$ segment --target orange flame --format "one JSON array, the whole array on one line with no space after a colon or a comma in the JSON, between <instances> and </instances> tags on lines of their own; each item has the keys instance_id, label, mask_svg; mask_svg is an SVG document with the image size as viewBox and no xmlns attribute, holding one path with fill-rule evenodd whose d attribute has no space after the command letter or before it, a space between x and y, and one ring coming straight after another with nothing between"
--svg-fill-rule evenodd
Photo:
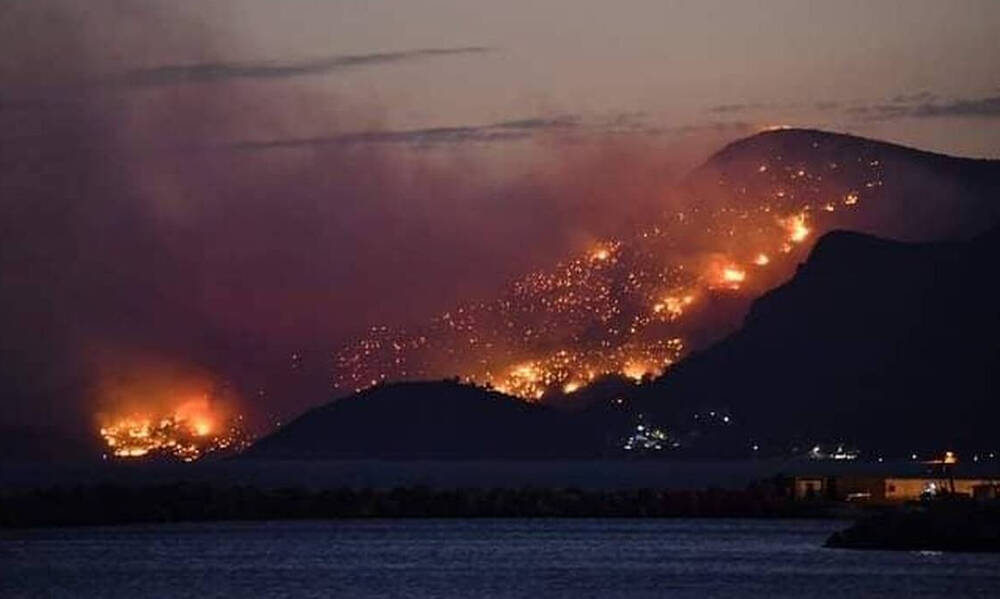
<instances>
[{"instance_id":1,"label":"orange flame","mask_svg":"<svg viewBox=\"0 0 1000 599\"><path fill-rule=\"evenodd\" d=\"M159 365L146 365L133 369L125 369L127 375L109 379L101 389L106 402L114 407L100 416L102 424L98 429L110 455L121 458L135 458L145 456L168 456L187 462L195 461L208 453L224 449L240 449L250 441L242 427L241 418L229 410L230 399L217 398L205 391L215 385L211 378Z\"/></svg>"},{"instance_id":2,"label":"orange flame","mask_svg":"<svg viewBox=\"0 0 1000 599\"><path fill-rule=\"evenodd\" d=\"M806 214L802 213L780 220L780 222L786 229L788 236L788 241L795 243L801 243L810 235L811 230L806 223Z\"/></svg>"}]
</instances>

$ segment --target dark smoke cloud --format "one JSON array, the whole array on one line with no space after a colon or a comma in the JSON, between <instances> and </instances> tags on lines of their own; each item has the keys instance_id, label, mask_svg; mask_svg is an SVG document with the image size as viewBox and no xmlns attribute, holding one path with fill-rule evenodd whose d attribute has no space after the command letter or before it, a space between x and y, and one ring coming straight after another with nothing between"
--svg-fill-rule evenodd
<instances>
[{"instance_id":1,"label":"dark smoke cloud","mask_svg":"<svg viewBox=\"0 0 1000 599\"><path fill-rule=\"evenodd\" d=\"M566 141L566 133L642 130L634 118L622 115L589 130L574 117L534 117L482 126L388 132L382 126L382 108L362 105L286 80L280 85L260 85L257 78L486 50L473 48L347 57L309 64L233 66L221 59L211 32L135 3L21 2L0 20L0 87L12 103L0 106L0 388L3 398L0 423L53 423L76 430L89 427L102 399L93 395L102 380L166 363L175 371L208 372L234 386L252 416L274 410L286 413L326 399L329 351L358 329L381 322L410 323L463 298L486 294L507 280L660 208L672 178L660 147L629 136ZM440 144L441 152L411 152L413 142L515 137L531 132L533 141L517 149L518 173L477 158L462 144ZM207 58L200 68L129 70L115 80L140 89L71 85L104 78L111 67L134 55L165 64L181 50ZM292 140L283 151L236 151L224 147L239 139ZM16 98L47 98L42 110L27 110ZM295 135L301 131L330 132L332 144ZM167 85L196 79L213 85ZM291 354L304 356L292 370Z\"/></svg>"}]
</instances>

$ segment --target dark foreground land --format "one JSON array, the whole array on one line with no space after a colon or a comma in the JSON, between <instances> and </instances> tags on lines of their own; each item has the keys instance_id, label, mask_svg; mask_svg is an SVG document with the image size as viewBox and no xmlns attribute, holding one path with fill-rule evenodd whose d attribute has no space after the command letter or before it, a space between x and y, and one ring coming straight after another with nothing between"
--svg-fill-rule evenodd
<instances>
[{"instance_id":1,"label":"dark foreground land","mask_svg":"<svg viewBox=\"0 0 1000 599\"><path fill-rule=\"evenodd\" d=\"M977 502L966 499L948 499L938 501L908 505L868 515L846 530L832 534L826 543L827 547L857 549L958 551L967 552L1000 552L1000 503L996 500L988 502Z\"/></svg>"},{"instance_id":2,"label":"dark foreground land","mask_svg":"<svg viewBox=\"0 0 1000 599\"><path fill-rule=\"evenodd\" d=\"M825 545L832 548L922 551L1000 552L1000 503L956 499L868 509L831 502L793 500L767 481L740 490L715 488L699 490L536 488L439 488L423 487L318 489L302 487L271 488L247 486L216 486L206 483L180 482L137 486L107 483L0 492L0 528L19 528L225 521L321 520L387 518L859 518L854 525L830 536Z\"/></svg>"},{"instance_id":3,"label":"dark foreground land","mask_svg":"<svg viewBox=\"0 0 1000 599\"><path fill-rule=\"evenodd\" d=\"M717 489L686 491L652 489L604 490L561 488L438 489L426 487L402 487L391 489L361 489L343 488L320 490L301 487L273 489L245 486L216 486L200 483L176 483L163 485L129 486L114 484L53 487L44 489L0 493L0 527L68 526L197 521L442 517L818 517L832 515L828 504L794 502L764 483L743 490Z\"/></svg>"}]
</instances>

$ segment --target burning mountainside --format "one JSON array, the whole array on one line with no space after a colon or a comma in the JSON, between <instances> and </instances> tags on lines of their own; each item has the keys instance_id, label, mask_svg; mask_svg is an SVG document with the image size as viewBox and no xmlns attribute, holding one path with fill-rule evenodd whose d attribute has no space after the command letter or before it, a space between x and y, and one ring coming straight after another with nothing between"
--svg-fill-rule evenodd
<instances>
[{"instance_id":1,"label":"burning mountainside","mask_svg":"<svg viewBox=\"0 0 1000 599\"><path fill-rule=\"evenodd\" d=\"M411 331L380 324L334 353L332 378L335 389L348 392L395 380L437 379L456 376L530 401L586 399L598 387L584 388L605 375L616 374L638 381L664 372L693 348L701 348L735 328L753 298L787 279L817 237L832 229L872 230L895 238L936 238L962 235L997 219L998 168L995 163L944 157L851 137L805 131L782 131L735 142L694 173L663 203L670 206L633 234L593 242L590 247L552 269L538 270L516 280L492 300L461 304ZM204 410L179 409L192 398L215 397L220 386L206 376L178 386L190 376L171 373L136 377L142 383L108 391L102 404L115 406L102 421L102 435L113 456L163 455L186 460L246 443L240 420L227 418L212 400L207 421ZM915 193L914 181L929 186L933 193ZM301 353L293 353L293 369L300 367Z\"/></svg>"},{"instance_id":2,"label":"burning mountainside","mask_svg":"<svg viewBox=\"0 0 1000 599\"><path fill-rule=\"evenodd\" d=\"M237 452L249 446L250 440L242 426L242 417L225 418L214 412L207 398L184 401L171 413L166 414L149 412L115 416L99 431L106 444L110 454L118 458L133 458L146 456L171 457L187 462L191 462L211 453L222 452Z\"/></svg>"},{"instance_id":3,"label":"burning mountainside","mask_svg":"<svg viewBox=\"0 0 1000 599\"><path fill-rule=\"evenodd\" d=\"M154 366L123 363L120 368L129 375L105 381L99 392L103 402L110 407L97 417L100 423L99 432L109 455L118 458L162 457L191 462L212 453L235 453L248 446L251 440L244 426L243 417L233 410L234 402L206 376L160 365Z\"/></svg>"},{"instance_id":4,"label":"burning mountainside","mask_svg":"<svg viewBox=\"0 0 1000 599\"><path fill-rule=\"evenodd\" d=\"M886 186L877 144L851 144L853 155L847 156L840 147L823 147L841 141L839 136L814 134L807 153L757 152L751 164L725 164L717 170L703 167L681 189L684 209L663 214L629 238L605 240L581 255L550 270L536 271L516 281L496 300L459 306L413 332L382 326L372 327L368 335L342 348L334 357L335 388L356 390L390 380L436 378L455 375L526 399L537 400L550 393L570 393L602 375L617 373L636 379L660 374L687 351L686 338L713 325L716 338L736 323L717 324L720 300L735 300L744 309L751 298L788 277L817 234L864 220L864 211L877 206Z\"/></svg>"}]
</instances>

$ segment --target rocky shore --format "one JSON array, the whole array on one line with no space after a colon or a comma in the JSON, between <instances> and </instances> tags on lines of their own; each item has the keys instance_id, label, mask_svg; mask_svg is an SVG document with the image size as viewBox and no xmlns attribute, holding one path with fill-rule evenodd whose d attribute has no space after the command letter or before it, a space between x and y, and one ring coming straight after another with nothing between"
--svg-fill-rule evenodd
<instances>
[{"instance_id":1,"label":"rocky shore","mask_svg":"<svg viewBox=\"0 0 1000 599\"><path fill-rule=\"evenodd\" d=\"M855 549L960 551L965 552L1000 552L1000 501L980 502L963 499L944 499L935 501L910 504L872 514L862 518L849 528L833 534L826 542L826 547Z\"/></svg>"}]
</instances>

